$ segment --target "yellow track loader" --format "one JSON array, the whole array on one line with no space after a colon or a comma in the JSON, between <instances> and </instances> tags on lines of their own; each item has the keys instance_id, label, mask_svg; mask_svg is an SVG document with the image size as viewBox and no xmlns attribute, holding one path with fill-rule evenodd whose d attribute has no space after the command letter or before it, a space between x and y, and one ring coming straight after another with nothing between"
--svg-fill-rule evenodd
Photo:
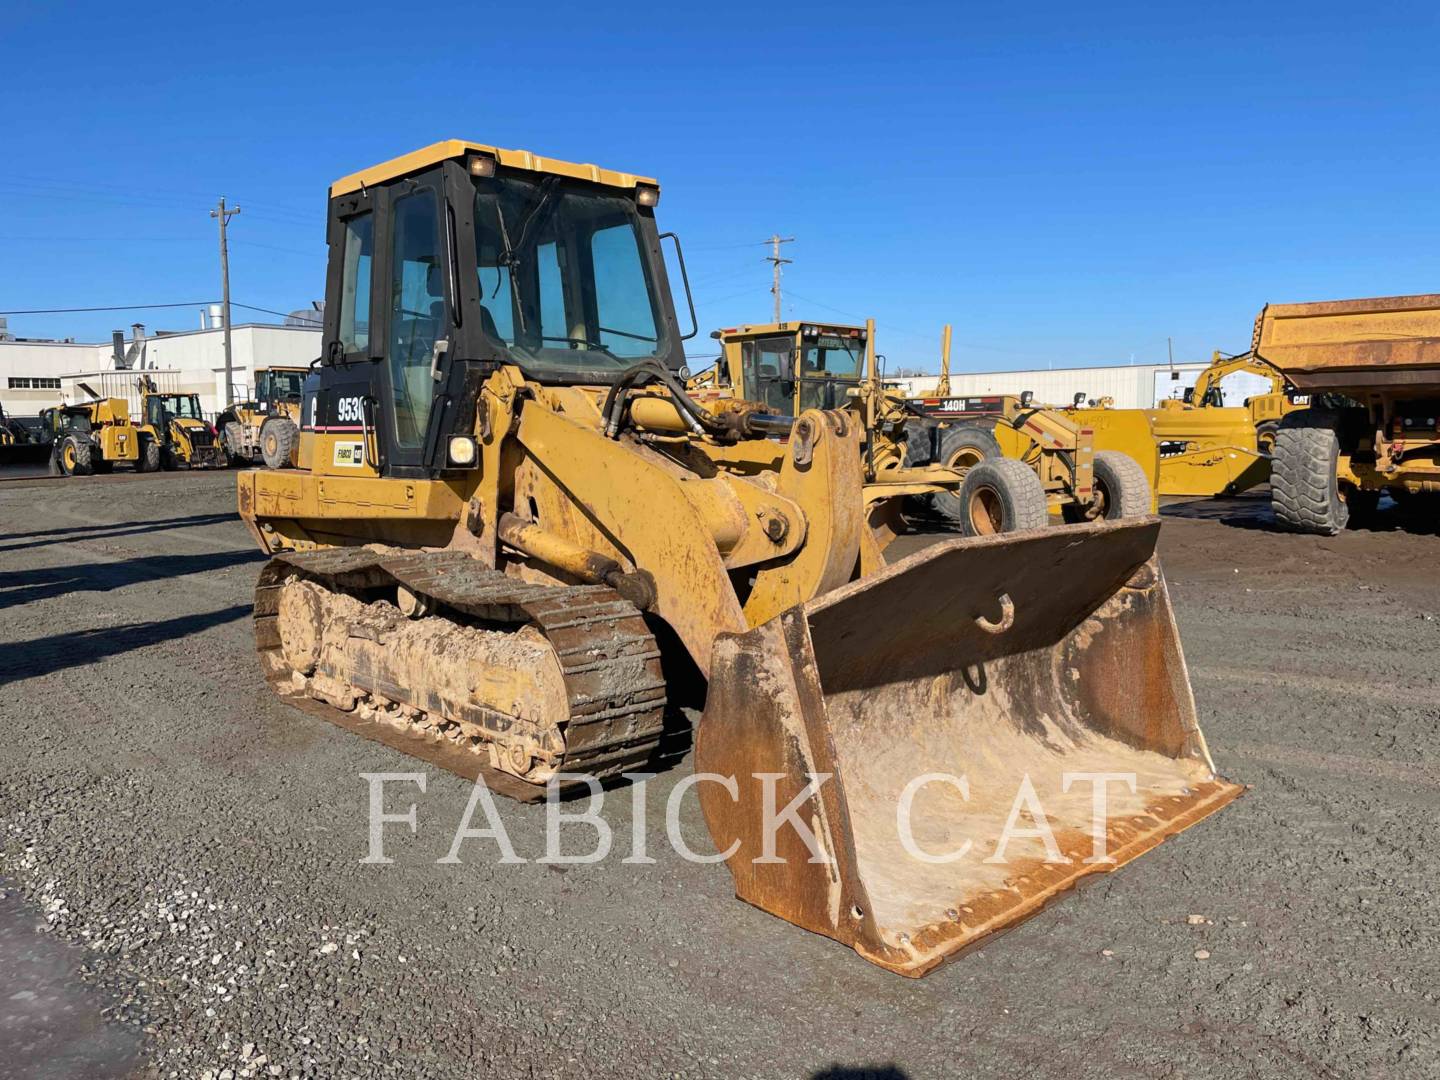
<instances>
[{"instance_id":1,"label":"yellow track loader","mask_svg":"<svg viewBox=\"0 0 1440 1080\"><path fill-rule=\"evenodd\" d=\"M680 382L684 338L675 310L655 217L659 184L642 177L459 140L436 144L337 181L330 189L325 352L305 390L298 468L239 475L239 511L270 560L259 577L255 613L256 643L268 681L287 700L342 727L521 799L653 764L683 686L698 672L707 689L694 752L705 819L745 901L846 944L889 970L918 976L968 944L1025 917L1084 875L1116 867L1229 802L1240 790L1217 777L1198 726L1166 589L1154 553L1159 521L1147 518L943 541L890 565L865 520L860 426L848 411L815 408L777 417L736 398L701 406ZM1028 797L1026 828L1042 803L1056 847L1006 836L1007 809ZM1097 827L1090 783L1071 774L1116 773L1109 817Z\"/></svg>"},{"instance_id":2,"label":"yellow track loader","mask_svg":"<svg viewBox=\"0 0 1440 1080\"><path fill-rule=\"evenodd\" d=\"M938 516L967 535L984 535L1045 526L1051 511L1071 522L1144 515L1153 509L1152 487L1142 468L1127 454L1111 449L1096 450L1089 430L1073 423L1062 413L1012 396L907 398L881 385L875 353L873 319L862 327L806 321L731 327L712 333L723 349L712 379L705 373L692 382L698 395L734 392L773 411L796 414L810 407L851 409L863 426L866 492L872 523L895 530L901 499L924 499ZM942 343L942 365L948 371L949 326Z\"/></svg>"}]
</instances>

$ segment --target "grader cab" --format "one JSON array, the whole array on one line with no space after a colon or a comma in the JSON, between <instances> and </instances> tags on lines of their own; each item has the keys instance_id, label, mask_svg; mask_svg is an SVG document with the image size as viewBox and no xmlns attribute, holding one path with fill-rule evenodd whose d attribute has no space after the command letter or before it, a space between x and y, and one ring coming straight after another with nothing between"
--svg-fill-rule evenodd
<instances>
[{"instance_id":1,"label":"grader cab","mask_svg":"<svg viewBox=\"0 0 1440 1080\"><path fill-rule=\"evenodd\" d=\"M1025 917L1086 874L1112 869L1217 809L1240 790L1215 776L1196 718L1155 544L1159 521L1144 518L941 543L887 566L864 516L862 426L842 408L766 414L733 397L702 406L683 386L684 343L655 216L660 185L643 177L455 139L340 179L330 188L325 352L306 388L300 469L248 471L237 478L240 512L269 561L256 588L256 643L271 686L293 704L364 736L524 799L651 765L659 759L690 672L708 686L694 767L717 778L701 798L707 824L744 900L847 944L886 969L917 976L969 943ZM997 829L1018 789L1052 806L1057 858L1026 840L996 860ZM1091 796L1071 773L1123 773L1109 823L1093 821ZM794 849L798 830L785 828L778 855L764 823L777 805L810 826L820 859ZM969 838L973 852L927 861L925 854ZM1109 842L1109 855L1086 862L1092 846Z\"/></svg>"}]
</instances>

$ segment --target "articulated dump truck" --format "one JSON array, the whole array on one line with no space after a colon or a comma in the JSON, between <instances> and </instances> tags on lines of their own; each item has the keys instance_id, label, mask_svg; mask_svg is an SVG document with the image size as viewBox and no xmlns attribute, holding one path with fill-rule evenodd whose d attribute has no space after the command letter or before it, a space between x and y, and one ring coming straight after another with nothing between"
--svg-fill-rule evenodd
<instances>
[{"instance_id":1,"label":"articulated dump truck","mask_svg":"<svg viewBox=\"0 0 1440 1080\"><path fill-rule=\"evenodd\" d=\"M888 565L882 541L865 524L859 424L842 410L763 415L739 400L699 406L680 382L684 348L654 215L661 191L654 180L473 143L450 140L339 180L331 189L324 359L306 382L297 469L240 474L239 509L269 561L256 588L256 640L266 677L285 699L344 728L520 799L653 765L686 684L706 688L693 754L704 817L742 898L907 975L920 975L963 947L1023 918L1088 873L1112 869L1219 808L1240 790L1217 777L1199 729L1166 589L1155 555L1158 520L1143 518L944 541ZM995 860L1018 793L1039 799L1057 848L1017 839ZM1073 774L1121 773L1097 837L1091 785Z\"/></svg>"},{"instance_id":2,"label":"articulated dump truck","mask_svg":"<svg viewBox=\"0 0 1440 1080\"><path fill-rule=\"evenodd\" d=\"M1308 407L1285 414L1276 434L1272 462L1272 505L1278 523L1297 531L1333 536L1349 525L1363 524L1375 511L1382 492L1400 501L1440 495L1440 294L1267 305L1256 319L1252 350L1310 398Z\"/></svg>"}]
</instances>

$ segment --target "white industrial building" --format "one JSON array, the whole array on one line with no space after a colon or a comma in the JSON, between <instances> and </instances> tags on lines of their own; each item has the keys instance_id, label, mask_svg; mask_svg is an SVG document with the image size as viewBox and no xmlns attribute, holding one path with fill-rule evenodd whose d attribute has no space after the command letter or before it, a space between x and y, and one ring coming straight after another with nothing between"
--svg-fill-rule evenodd
<instances>
[{"instance_id":1,"label":"white industrial building","mask_svg":"<svg viewBox=\"0 0 1440 1080\"><path fill-rule=\"evenodd\" d=\"M1209 366L1202 362L1152 365L1099 366L988 372L953 372L950 377L951 396L971 396L1033 392L1036 403L1067 406L1080 394L1088 402L1110 397L1117 408L1152 408L1162 399L1182 397L1185 389L1193 386L1199 373ZM1248 373L1234 373L1221 383L1227 404L1238 404L1251 395L1270 391L1268 381ZM935 394L938 376L931 375L892 380L906 396L923 397Z\"/></svg>"},{"instance_id":2,"label":"white industrial building","mask_svg":"<svg viewBox=\"0 0 1440 1080\"><path fill-rule=\"evenodd\" d=\"M127 340L120 333L108 343L18 340L8 336L0 324L0 404L9 416L32 416L48 406L87 399L89 387L117 385L114 377L98 378L101 374L121 372L165 372L165 389L200 394L202 411L213 415L225 406L224 330L213 328L149 335L137 323ZM271 366L305 366L319 356L321 345L319 327L246 324L232 326L232 361L236 400L241 399L253 388L255 369Z\"/></svg>"}]
</instances>

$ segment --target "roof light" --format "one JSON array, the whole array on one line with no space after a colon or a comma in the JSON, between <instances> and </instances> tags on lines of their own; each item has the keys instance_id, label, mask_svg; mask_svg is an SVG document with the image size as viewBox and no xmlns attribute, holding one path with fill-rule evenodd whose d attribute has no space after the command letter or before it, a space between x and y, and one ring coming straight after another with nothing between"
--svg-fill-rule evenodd
<instances>
[{"instance_id":1,"label":"roof light","mask_svg":"<svg viewBox=\"0 0 1440 1080\"><path fill-rule=\"evenodd\" d=\"M469 173L476 177L491 177L495 175L497 163L495 157L484 154L477 154L469 157L467 165Z\"/></svg>"},{"instance_id":2,"label":"roof light","mask_svg":"<svg viewBox=\"0 0 1440 1080\"><path fill-rule=\"evenodd\" d=\"M658 203L660 194L658 187L642 184L636 184L636 201L639 206L646 207L655 207Z\"/></svg>"}]
</instances>

